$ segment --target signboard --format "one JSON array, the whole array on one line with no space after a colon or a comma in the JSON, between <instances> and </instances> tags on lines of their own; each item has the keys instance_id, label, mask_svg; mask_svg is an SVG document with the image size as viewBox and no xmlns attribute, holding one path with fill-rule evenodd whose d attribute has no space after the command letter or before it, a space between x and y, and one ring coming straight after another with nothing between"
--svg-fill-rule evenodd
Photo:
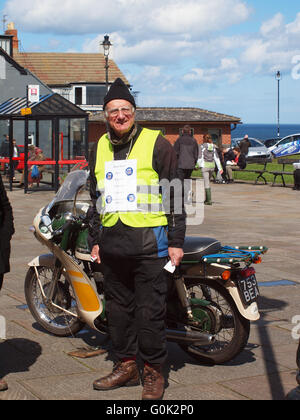
<instances>
[{"instance_id":1,"label":"signboard","mask_svg":"<svg viewBox=\"0 0 300 420\"><path fill-rule=\"evenodd\" d=\"M27 115L31 115L32 113L32 112L31 108L22 108L21 111L21 115L23 116Z\"/></svg>"},{"instance_id":2,"label":"signboard","mask_svg":"<svg viewBox=\"0 0 300 420\"><path fill-rule=\"evenodd\" d=\"M40 95L39 90L40 86L38 85L28 85L28 101L31 102L39 102L40 98Z\"/></svg>"}]
</instances>

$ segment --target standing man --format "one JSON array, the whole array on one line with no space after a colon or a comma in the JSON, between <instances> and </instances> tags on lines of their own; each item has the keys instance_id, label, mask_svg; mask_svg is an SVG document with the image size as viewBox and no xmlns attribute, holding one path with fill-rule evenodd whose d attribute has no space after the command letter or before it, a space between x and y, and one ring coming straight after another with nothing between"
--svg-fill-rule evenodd
<instances>
[{"instance_id":1,"label":"standing man","mask_svg":"<svg viewBox=\"0 0 300 420\"><path fill-rule=\"evenodd\" d=\"M247 156L249 149L249 148L251 145L251 143L247 134L246 134L243 139L240 143L239 146L241 153Z\"/></svg>"},{"instance_id":2,"label":"standing man","mask_svg":"<svg viewBox=\"0 0 300 420\"><path fill-rule=\"evenodd\" d=\"M195 139L191 134L191 128L189 125L185 125L182 130L182 134L176 141L174 145L174 149L176 153L178 160L178 176L183 183L185 179L190 179L192 172L195 168L197 162L198 156L198 145ZM188 192L190 191L185 191L185 202L189 201L188 200Z\"/></svg>"},{"instance_id":3,"label":"standing man","mask_svg":"<svg viewBox=\"0 0 300 420\"><path fill-rule=\"evenodd\" d=\"M111 374L96 380L93 385L96 390L109 390L124 386L134 386L140 383L139 371L135 360L138 354L144 363L142 399L161 399L164 392L164 378L162 374L162 367L167 357L165 330L165 319L167 284L167 274L164 269L169 257L173 265L178 266L183 256L183 245L185 234L185 213L182 205L181 214L174 214L174 197L167 202L168 194L161 193L159 185L161 180L172 180L176 178L177 162L176 155L172 146L159 132L140 127L135 121L135 100L122 80L117 78L104 99L104 109L108 132L100 138L90 155L91 187L91 199L97 204L98 212L95 204L93 220L90 224L90 242L92 246L92 256L103 266L107 315L109 331L114 351L118 361ZM170 210L167 214L164 210L165 204ZM101 213L101 227L99 213Z\"/></svg>"}]
</instances>

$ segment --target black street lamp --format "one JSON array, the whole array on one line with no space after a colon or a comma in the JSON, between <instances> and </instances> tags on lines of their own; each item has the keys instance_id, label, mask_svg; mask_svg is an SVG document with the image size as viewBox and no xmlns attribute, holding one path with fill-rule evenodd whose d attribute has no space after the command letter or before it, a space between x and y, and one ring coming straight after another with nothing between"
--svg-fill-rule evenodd
<instances>
[{"instance_id":1,"label":"black street lamp","mask_svg":"<svg viewBox=\"0 0 300 420\"><path fill-rule=\"evenodd\" d=\"M277 71L275 77L277 81L278 85L277 103L277 133L278 139L280 136L280 88L281 72L279 71Z\"/></svg>"},{"instance_id":2,"label":"black street lamp","mask_svg":"<svg viewBox=\"0 0 300 420\"><path fill-rule=\"evenodd\" d=\"M105 60L106 81L106 89L108 92L108 72L109 66L108 62L109 56L109 52L110 48L112 45L109 39L109 36L105 34L103 42L101 44L103 48Z\"/></svg>"}]
</instances>

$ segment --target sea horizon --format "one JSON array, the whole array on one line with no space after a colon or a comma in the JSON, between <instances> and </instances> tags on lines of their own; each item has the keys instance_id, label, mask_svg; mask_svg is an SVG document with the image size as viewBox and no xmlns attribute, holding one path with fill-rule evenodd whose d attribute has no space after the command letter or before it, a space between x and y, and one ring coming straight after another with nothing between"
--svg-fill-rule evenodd
<instances>
[{"instance_id":1,"label":"sea horizon","mask_svg":"<svg viewBox=\"0 0 300 420\"><path fill-rule=\"evenodd\" d=\"M253 137L258 139L265 140L271 138L278 138L278 124L273 124L265 123L267 124L260 123L254 124L256 123L244 123L242 124L238 124L236 128L231 130L231 134L232 138L237 138L244 137L247 133L249 137ZM279 139L289 135L300 133L300 124L279 124Z\"/></svg>"}]
</instances>

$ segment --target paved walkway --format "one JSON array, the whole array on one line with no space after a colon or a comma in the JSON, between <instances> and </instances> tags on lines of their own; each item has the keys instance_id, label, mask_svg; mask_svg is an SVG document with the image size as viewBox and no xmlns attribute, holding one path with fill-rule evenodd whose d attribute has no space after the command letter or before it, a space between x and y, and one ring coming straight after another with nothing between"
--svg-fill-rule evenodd
<instances>
[{"instance_id":1,"label":"paved walkway","mask_svg":"<svg viewBox=\"0 0 300 420\"><path fill-rule=\"evenodd\" d=\"M296 315L300 324L300 274L299 252L300 232L299 213L300 193L289 188L262 186L243 183L227 185L212 185L213 206L205 208L205 217L202 225L189 227L188 234L216 237L224 244L263 244L269 247L269 253L264 257L263 264L256 266L261 293L259 304L261 311L261 319L253 324L248 346L240 356L226 365L209 367L197 363L175 344L169 344L169 360L165 370L167 385L164 400L250 400L281 400L295 385L297 341L292 338L292 329L298 326L291 321ZM9 391L0 394L1 399L13 400L32 399L57 399L140 400L142 387L125 388L104 393L92 390L92 381L110 372L113 364L110 352L91 359L77 359L66 355L70 351L87 344L105 344L106 338L86 329L74 338L57 338L42 331L32 318L25 304L23 285L28 262L40 253L46 252L28 230L35 213L53 197L53 192L34 192L25 196L22 190L8 193L14 209L16 231L12 243L11 273L7 275L0 299L0 314L7 319L7 341L0 343L0 373L9 383Z\"/></svg>"}]
</instances>

